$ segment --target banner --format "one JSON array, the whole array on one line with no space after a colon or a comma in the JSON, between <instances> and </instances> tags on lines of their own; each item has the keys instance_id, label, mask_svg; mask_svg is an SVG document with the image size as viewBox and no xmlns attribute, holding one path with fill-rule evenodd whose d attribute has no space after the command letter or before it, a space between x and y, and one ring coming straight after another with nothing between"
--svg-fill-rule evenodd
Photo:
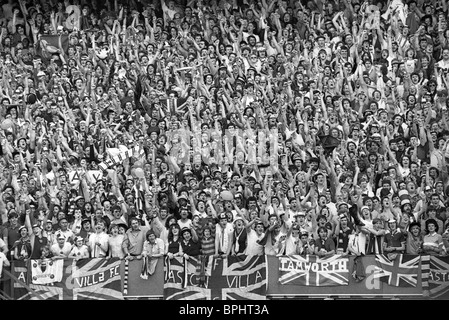
<instances>
[{"instance_id":1,"label":"banner","mask_svg":"<svg viewBox=\"0 0 449 320\"><path fill-rule=\"evenodd\" d=\"M164 258L160 258L159 260L154 274L146 279L142 279L140 276L142 265L142 260L132 260L128 261L128 267L125 269L125 263L123 260L121 268L123 287L124 289L126 283L126 291L123 289L123 294L125 298L141 297L159 299L163 298L164 274Z\"/></svg>"},{"instance_id":2,"label":"banner","mask_svg":"<svg viewBox=\"0 0 449 320\"><path fill-rule=\"evenodd\" d=\"M29 287L42 299L49 300L104 300L123 299L123 295L121 289L121 274L120 270L121 260L117 258L104 259L97 258L91 259L82 259L78 260L70 259L58 260L63 262L62 271L62 276L60 282L55 282L50 285L34 284L27 278L27 271L26 264L20 261L14 261L14 271L19 279L29 283ZM15 299L20 300L37 300L38 298L19 285L14 292Z\"/></svg>"},{"instance_id":3,"label":"banner","mask_svg":"<svg viewBox=\"0 0 449 320\"><path fill-rule=\"evenodd\" d=\"M42 35L44 34L40 35L40 40L48 46L50 46L59 49L59 40L61 37L61 42L62 48L66 54L69 46L69 41L68 36L67 34L55 35Z\"/></svg>"},{"instance_id":4,"label":"banner","mask_svg":"<svg viewBox=\"0 0 449 320\"><path fill-rule=\"evenodd\" d=\"M427 256L422 256L422 267L423 289L428 290L431 298L442 299L446 300L449 299L449 257Z\"/></svg>"},{"instance_id":5,"label":"banner","mask_svg":"<svg viewBox=\"0 0 449 320\"><path fill-rule=\"evenodd\" d=\"M416 287L420 270L419 266L421 257L414 255L410 255L398 254L392 261L385 255L376 255L376 261L379 265L374 276L378 278L382 281L387 283L391 286L402 287Z\"/></svg>"},{"instance_id":6,"label":"banner","mask_svg":"<svg viewBox=\"0 0 449 320\"><path fill-rule=\"evenodd\" d=\"M37 260L31 260L31 274L32 272L31 278L33 284L50 284L56 282L60 282L62 279L64 262L62 259L58 260L44 259Z\"/></svg>"},{"instance_id":7,"label":"banner","mask_svg":"<svg viewBox=\"0 0 449 320\"><path fill-rule=\"evenodd\" d=\"M280 256L279 259L280 266L279 271L279 282L284 285L286 284L306 286L339 286L348 285L349 281L349 267L348 269L349 259L346 257L342 257L339 255L335 255L323 258L313 255L302 256L296 255L290 256Z\"/></svg>"},{"instance_id":8,"label":"banner","mask_svg":"<svg viewBox=\"0 0 449 320\"><path fill-rule=\"evenodd\" d=\"M99 181L102 180L103 176L103 175L102 171L98 170L88 170L87 173L87 178L88 178L90 182L95 184Z\"/></svg>"},{"instance_id":9,"label":"banner","mask_svg":"<svg viewBox=\"0 0 449 320\"><path fill-rule=\"evenodd\" d=\"M262 300L266 299L266 287L267 281L266 260L266 256L230 256L224 259L207 256L200 256L196 258L191 257L187 260L183 258L166 259L165 268L164 298L168 300Z\"/></svg>"},{"instance_id":10,"label":"banner","mask_svg":"<svg viewBox=\"0 0 449 320\"><path fill-rule=\"evenodd\" d=\"M123 299L123 295L121 289L121 279L120 268L121 260L118 258L103 259L99 258L94 258L92 259L82 259L78 260L72 274L74 281L73 296L73 300L102 300Z\"/></svg>"},{"instance_id":11,"label":"banner","mask_svg":"<svg viewBox=\"0 0 449 320\"><path fill-rule=\"evenodd\" d=\"M13 260L11 264L11 273L21 281L28 283L28 269L25 261L21 260ZM11 284L11 296L17 299L28 294L28 292L26 288L22 286L19 282L15 281L14 280Z\"/></svg>"},{"instance_id":12,"label":"banner","mask_svg":"<svg viewBox=\"0 0 449 320\"><path fill-rule=\"evenodd\" d=\"M125 160L131 157L140 158L146 155L144 149L139 147L140 146L136 146L124 152L122 152L114 156L110 157L105 161L99 164L98 167L103 171L104 171L113 166L121 163Z\"/></svg>"}]
</instances>

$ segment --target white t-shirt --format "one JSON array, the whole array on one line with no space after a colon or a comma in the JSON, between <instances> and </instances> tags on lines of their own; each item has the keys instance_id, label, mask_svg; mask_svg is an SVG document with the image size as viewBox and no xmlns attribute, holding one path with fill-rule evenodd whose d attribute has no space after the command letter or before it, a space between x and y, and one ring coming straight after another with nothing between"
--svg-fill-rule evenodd
<instances>
[{"instance_id":1,"label":"white t-shirt","mask_svg":"<svg viewBox=\"0 0 449 320\"><path fill-rule=\"evenodd\" d=\"M285 255L296 255L297 253L297 245L300 241L299 237L293 237L293 235L291 235L286 238L286 244Z\"/></svg>"},{"instance_id":2,"label":"white t-shirt","mask_svg":"<svg viewBox=\"0 0 449 320\"><path fill-rule=\"evenodd\" d=\"M181 219L177 221L179 225L181 230L184 228L189 228L189 230L192 226L192 222L191 219L187 219L184 223Z\"/></svg>"},{"instance_id":3,"label":"white t-shirt","mask_svg":"<svg viewBox=\"0 0 449 320\"><path fill-rule=\"evenodd\" d=\"M264 246L261 245L257 243L257 240L261 240L264 236L264 232L259 237L257 234L255 230L251 229L248 233L247 238L247 243L246 254L249 255L262 255L264 252Z\"/></svg>"},{"instance_id":4,"label":"white t-shirt","mask_svg":"<svg viewBox=\"0 0 449 320\"><path fill-rule=\"evenodd\" d=\"M98 234L96 233L91 234L89 238L88 244L91 249L91 257L94 258L103 258L107 256L107 248L106 251L100 247L104 247L108 248L109 244L109 236L107 233L103 232ZM97 246L96 244L98 241L101 245L102 246Z\"/></svg>"},{"instance_id":5,"label":"white t-shirt","mask_svg":"<svg viewBox=\"0 0 449 320\"><path fill-rule=\"evenodd\" d=\"M365 255L366 241L366 235L361 232L358 235L354 234L349 235L348 244L348 249L350 248L352 249L351 254L352 252L352 251Z\"/></svg>"}]
</instances>

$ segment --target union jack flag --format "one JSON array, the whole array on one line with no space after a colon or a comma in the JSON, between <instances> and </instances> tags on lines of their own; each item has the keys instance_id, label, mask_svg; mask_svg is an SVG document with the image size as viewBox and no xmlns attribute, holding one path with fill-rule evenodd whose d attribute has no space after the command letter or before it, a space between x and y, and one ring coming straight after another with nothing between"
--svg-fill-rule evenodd
<instances>
[{"instance_id":1,"label":"union jack flag","mask_svg":"<svg viewBox=\"0 0 449 320\"><path fill-rule=\"evenodd\" d=\"M77 261L73 259L64 259L64 270L62 278L60 282L55 282L50 285L39 285L29 284L27 289L21 285L15 286L14 295L15 299L20 300L106 300L123 299L123 295L121 289L121 277L120 268L121 262L119 258L102 259L98 258L92 259L82 259ZM14 268L18 279L29 278L28 269L24 263ZM30 283L30 278L25 281Z\"/></svg>"},{"instance_id":2,"label":"union jack flag","mask_svg":"<svg viewBox=\"0 0 449 320\"><path fill-rule=\"evenodd\" d=\"M422 256L422 285L424 290L428 290L431 298L445 299L445 300L449 299L449 257L426 256Z\"/></svg>"},{"instance_id":3,"label":"union jack flag","mask_svg":"<svg viewBox=\"0 0 449 320\"><path fill-rule=\"evenodd\" d=\"M121 262L119 258L114 258L106 259L96 258L94 259L83 259L76 261L75 269L72 272L72 278L74 279L73 300L123 300L123 295L121 289L121 281L120 266Z\"/></svg>"},{"instance_id":4,"label":"union jack flag","mask_svg":"<svg viewBox=\"0 0 449 320\"><path fill-rule=\"evenodd\" d=\"M306 255L305 257L297 255L293 255L289 256L280 256L279 259L280 266L279 271L279 280L281 284L299 285L306 286L334 286L349 285L349 272L348 265L349 259L346 257L342 257L339 255L335 255L327 257L321 257L313 255Z\"/></svg>"},{"instance_id":5,"label":"union jack flag","mask_svg":"<svg viewBox=\"0 0 449 320\"><path fill-rule=\"evenodd\" d=\"M29 288L33 289L33 290L36 295L31 294L33 293L28 292L24 295L18 298L18 300L63 300L64 295L62 286L58 285L38 285L30 284Z\"/></svg>"},{"instance_id":6,"label":"union jack flag","mask_svg":"<svg viewBox=\"0 0 449 320\"><path fill-rule=\"evenodd\" d=\"M200 257L184 260L181 258L167 259L166 264L164 290L165 299L170 300L186 299L191 300L261 300L266 298L266 260L265 256L230 256L224 259L209 257L202 258Z\"/></svg>"},{"instance_id":7,"label":"union jack flag","mask_svg":"<svg viewBox=\"0 0 449 320\"><path fill-rule=\"evenodd\" d=\"M417 287L418 275L420 272L420 256L399 254L394 260L390 260L386 255L376 255L376 261L378 265L373 273L373 277L387 283L391 286L402 287Z\"/></svg>"}]
</instances>

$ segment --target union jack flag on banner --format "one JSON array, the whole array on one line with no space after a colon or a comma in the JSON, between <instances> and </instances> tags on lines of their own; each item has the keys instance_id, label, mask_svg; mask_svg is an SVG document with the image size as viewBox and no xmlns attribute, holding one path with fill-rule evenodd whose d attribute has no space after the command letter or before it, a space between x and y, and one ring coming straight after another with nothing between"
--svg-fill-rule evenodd
<instances>
[{"instance_id":1,"label":"union jack flag on banner","mask_svg":"<svg viewBox=\"0 0 449 320\"><path fill-rule=\"evenodd\" d=\"M98 258L92 259L83 259L76 261L76 265L72 273L72 277L74 281L73 296L73 300L106 300L123 299L123 295L121 289L121 279L120 268L121 260L117 258L104 259Z\"/></svg>"},{"instance_id":2,"label":"union jack flag on banner","mask_svg":"<svg viewBox=\"0 0 449 320\"><path fill-rule=\"evenodd\" d=\"M281 284L308 286L340 286L349 284L349 271L348 266L350 260L346 257L342 257L339 255L335 255L327 257L321 257L313 255L306 255L305 257L297 255L293 255L289 256L279 256L279 280Z\"/></svg>"},{"instance_id":3,"label":"union jack flag on banner","mask_svg":"<svg viewBox=\"0 0 449 320\"><path fill-rule=\"evenodd\" d=\"M398 254L394 260L390 260L386 255L376 255L377 266L373 274L374 279L375 277L391 286L402 287L417 287L418 275L420 272L420 255L410 255Z\"/></svg>"},{"instance_id":4,"label":"union jack flag on banner","mask_svg":"<svg viewBox=\"0 0 449 320\"><path fill-rule=\"evenodd\" d=\"M422 276L423 290L428 290L431 298L443 299L445 300L449 299L449 257L426 256L422 256Z\"/></svg>"},{"instance_id":5,"label":"union jack flag on banner","mask_svg":"<svg viewBox=\"0 0 449 320\"><path fill-rule=\"evenodd\" d=\"M93 259L82 259L77 261L73 259L64 259L63 274L60 282L55 282L50 285L43 285L29 284L28 288L32 289L32 293L22 286L16 288L14 295L16 300L104 300L123 299L123 295L121 289L121 275L120 270L121 260L118 258L105 259L95 258ZM29 278L30 271L26 265L18 265L15 269L18 279ZM26 282L31 283L30 278Z\"/></svg>"},{"instance_id":6,"label":"union jack flag on banner","mask_svg":"<svg viewBox=\"0 0 449 320\"><path fill-rule=\"evenodd\" d=\"M266 256L230 256L224 259L207 256L200 256L196 258L190 257L188 261L182 258L166 259L164 289L164 296L166 300L262 300L266 299Z\"/></svg>"}]
</instances>

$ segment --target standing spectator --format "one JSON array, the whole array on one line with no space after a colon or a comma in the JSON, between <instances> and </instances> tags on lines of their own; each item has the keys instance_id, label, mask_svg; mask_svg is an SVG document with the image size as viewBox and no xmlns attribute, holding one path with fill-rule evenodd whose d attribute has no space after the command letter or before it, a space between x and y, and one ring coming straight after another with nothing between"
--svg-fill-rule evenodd
<instances>
[{"instance_id":1,"label":"standing spectator","mask_svg":"<svg viewBox=\"0 0 449 320\"><path fill-rule=\"evenodd\" d=\"M119 225L114 223L112 223L109 228L108 249L108 256L111 257L115 258L116 257L122 259L124 258L124 254L122 246L124 235L119 233Z\"/></svg>"},{"instance_id":2,"label":"standing spectator","mask_svg":"<svg viewBox=\"0 0 449 320\"><path fill-rule=\"evenodd\" d=\"M259 243L264 237L265 235L263 222L258 217L246 223L246 227L248 235L247 240L247 246L246 251L247 255L264 255L264 246Z\"/></svg>"},{"instance_id":3,"label":"standing spectator","mask_svg":"<svg viewBox=\"0 0 449 320\"><path fill-rule=\"evenodd\" d=\"M216 251L214 255L222 257L228 256L231 251L232 241L233 225L228 222L226 213L222 212L219 216L219 221L216 226L215 247Z\"/></svg>"},{"instance_id":4,"label":"standing spectator","mask_svg":"<svg viewBox=\"0 0 449 320\"><path fill-rule=\"evenodd\" d=\"M315 254L321 257L327 257L335 254L336 253L336 249L334 241L330 236L329 238L327 230L325 227L321 227L319 228L318 229L318 233L319 237L315 243L316 244L315 249Z\"/></svg>"},{"instance_id":5,"label":"standing spectator","mask_svg":"<svg viewBox=\"0 0 449 320\"><path fill-rule=\"evenodd\" d=\"M89 248L84 244L84 240L81 236L76 236L75 239L73 247L68 257L73 258L77 260L81 259L88 258L90 257Z\"/></svg>"},{"instance_id":6,"label":"standing spectator","mask_svg":"<svg viewBox=\"0 0 449 320\"><path fill-rule=\"evenodd\" d=\"M188 259L192 256L197 256L201 254L201 244L195 231L189 228L185 228L181 230L181 234L182 238L181 244L183 255L184 258Z\"/></svg>"},{"instance_id":7,"label":"standing spectator","mask_svg":"<svg viewBox=\"0 0 449 320\"><path fill-rule=\"evenodd\" d=\"M426 222L426 234L424 235L422 248L425 254L434 255L444 255L446 254L442 236L438 232L438 225L435 219L428 219Z\"/></svg>"},{"instance_id":8,"label":"standing spectator","mask_svg":"<svg viewBox=\"0 0 449 320\"><path fill-rule=\"evenodd\" d=\"M48 241L47 237L43 236L42 227L38 224L34 224L32 227L32 231L30 234L31 253L30 258L33 259L39 259L41 255L41 248L47 245Z\"/></svg>"},{"instance_id":9,"label":"standing spectator","mask_svg":"<svg viewBox=\"0 0 449 320\"><path fill-rule=\"evenodd\" d=\"M404 252L405 248L405 236L397 226L397 222L394 218L387 221L388 225L388 229L385 234L383 246L383 251L387 253L390 256L395 257L395 254L399 254Z\"/></svg>"},{"instance_id":10,"label":"standing spectator","mask_svg":"<svg viewBox=\"0 0 449 320\"><path fill-rule=\"evenodd\" d=\"M423 253L423 236L421 232L421 228L420 224L416 222L412 222L409 226L409 228L407 232L406 245L406 253L409 254L419 254Z\"/></svg>"},{"instance_id":11,"label":"standing spectator","mask_svg":"<svg viewBox=\"0 0 449 320\"><path fill-rule=\"evenodd\" d=\"M183 252L181 242L182 240L181 229L177 223L175 222L169 226L168 240L167 241L164 245L165 245L165 255L166 253L171 260L173 257L182 256Z\"/></svg>"},{"instance_id":12,"label":"standing spectator","mask_svg":"<svg viewBox=\"0 0 449 320\"><path fill-rule=\"evenodd\" d=\"M125 259L132 260L135 258L141 260L142 256L143 245L146 238L146 233L149 229L145 226L141 226L140 220L135 217L130 218L130 223L131 227L126 231L122 245L123 250L125 254Z\"/></svg>"},{"instance_id":13,"label":"standing spectator","mask_svg":"<svg viewBox=\"0 0 449 320\"><path fill-rule=\"evenodd\" d=\"M26 260L30 258L32 252L31 243L27 228L25 226L21 226L19 229L20 239L16 241L13 245L14 251L14 259L19 260Z\"/></svg>"},{"instance_id":14,"label":"standing spectator","mask_svg":"<svg viewBox=\"0 0 449 320\"><path fill-rule=\"evenodd\" d=\"M103 258L107 257L108 253L109 245L109 237L105 230L105 222L101 220L96 223L95 228L95 233L92 233L89 237L88 244L90 252L92 258Z\"/></svg>"},{"instance_id":15,"label":"standing spectator","mask_svg":"<svg viewBox=\"0 0 449 320\"><path fill-rule=\"evenodd\" d=\"M141 276L144 279L146 279L148 275L152 275L154 274L158 259L163 256L165 251L164 246L164 242L159 238L157 238L155 233L152 229L148 230L146 235L146 239L144 243L142 254L144 261L143 266L143 270Z\"/></svg>"},{"instance_id":16,"label":"standing spectator","mask_svg":"<svg viewBox=\"0 0 449 320\"><path fill-rule=\"evenodd\" d=\"M67 241L63 233L58 231L55 235L55 237L57 242L52 245L51 244L50 250L53 257L53 259L63 259L68 258L69 255L72 249L72 245Z\"/></svg>"},{"instance_id":17,"label":"standing spectator","mask_svg":"<svg viewBox=\"0 0 449 320\"><path fill-rule=\"evenodd\" d=\"M247 244L247 240L248 236L247 231L245 227L243 218L239 216L237 216L234 221L233 234L232 232L231 254L234 255L239 255L246 254Z\"/></svg>"}]
</instances>

